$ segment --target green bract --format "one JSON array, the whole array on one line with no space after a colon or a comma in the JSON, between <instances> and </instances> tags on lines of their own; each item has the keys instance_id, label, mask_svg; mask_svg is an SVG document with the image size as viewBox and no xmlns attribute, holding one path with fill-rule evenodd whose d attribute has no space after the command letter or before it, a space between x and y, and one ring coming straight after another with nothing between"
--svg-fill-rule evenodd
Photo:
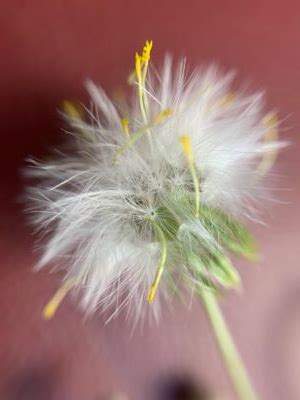
<instances>
[{"instance_id":1,"label":"green bract","mask_svg":"<svg viewBox=\"0 0 300 400\"><path fill-rule=\"evenodd\" d=\"M160 228L167 242L168 260L175 260L184 265L197 281L201 285L212 288L217 288L221 286L227 288L237 286L240 282L239 274L233 266L229 257L230 253L254 261L257 257L257 248L255 239L246 227L231 216L218 209L201 204L198 217L195 217L193 197L190 193L170 194L170 196L156 211L153 216L152 222ZM155 229L153 229L154 240L160 241Z\"/></svg>"}]
</instances>

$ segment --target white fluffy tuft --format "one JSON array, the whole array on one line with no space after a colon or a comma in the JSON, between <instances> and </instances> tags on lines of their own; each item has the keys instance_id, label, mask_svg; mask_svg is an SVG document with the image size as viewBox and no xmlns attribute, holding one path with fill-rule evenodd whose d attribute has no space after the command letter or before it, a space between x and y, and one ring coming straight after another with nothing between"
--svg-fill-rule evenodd
<instances>
[{"instance_id":1,"label":"white fluffy tuft","mask_svg":"<svg viewBox=\"0 0 300 400\"><path fill-rule=\"evenodd\" d=\"M192 191L192 183L189 169L179 142L181 135L186 134L190 137L195 166L200 176L201 204L234 216L256 218L256 203L265 196L264 184L258 172L261 163L265 156L283 145L277 141L265 141L265 136L269 128L262 122L262 94L247 96L231 92L232 74L222 76L215 66L195 71L191 76L186 77L184 60L174 69L168 56L159 74L147 74L147 85L143 89L147 97L147 122L141 116L138 95L134 95L126 115L108 98L102 89L88 81L87 88L92 100L92 106L85 111L86 117L68 116L69 130L71 134L65 146L48 161L40 162L32 160L29 174L39 182L29 190L29 197L34 205L34 222L44 233L45 245L39 268L51 263L59 264L66 268L66 277L74 280L76 287L80 289L82 307L91 312L100 306L106 309L118 311L125 307L135 310L135 314L143 313L145 300L160 261L161 249L159 241L154 239L153 228L149 222L159 211L162 205L173 211L179 226L177 237L192 246L194 236L210 246L218 249L221 243L199 221L191 220L190 214L176 204L176 195ZM194 278L177 248L172 253L172 244L168 243L169 248L166 266L154 305L148 307L156 310L161 297L169 295L167 288L176 287L178 276ZM128 118L129 139L136 132L143 132L133 144L129 144L121 122L124 116ZM164 110L170 110L170 115L159 117Z\"/></svg>"}]
</instances>

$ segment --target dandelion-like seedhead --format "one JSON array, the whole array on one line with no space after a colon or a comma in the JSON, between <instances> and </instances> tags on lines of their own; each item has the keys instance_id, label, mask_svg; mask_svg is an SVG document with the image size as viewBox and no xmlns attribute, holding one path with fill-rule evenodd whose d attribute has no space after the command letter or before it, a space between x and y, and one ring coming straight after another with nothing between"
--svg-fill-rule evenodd
<instances>
[{"instance_id":1,"label":"dandelion-like seedhead","mask_svg":"<svg viewBox=\"0 0 300 400\"><path fill-rule=\"evenodd\" d=\"M49 160L42 162L31 160L30 174L39 182L28 191L34 206L33 221L44 234L44 250L39 265L58 264L66 269L66 280L75 288L79 287L82 307L91 312L98 308L113 310L112 315L126 307L137 316L147 308L157 311L161 298L174 294L179 288L216 290L239 285L239 275L228 257L234 253L249 259L255 259L256 247L252 237L241 221L257 218L256 205L265 197L264 178L274 160L277 150L283 144L277 140L277 120L274 113L262 115L262 94L247 96L230 90L233 74L222 75L215 66L197 70L187 77L184 60L174 68L170 57L166 57L162 69L158 72L149 66L152 42L146 42L142 55L136 54L135 67L129 81L134 85L132 99L126 106L113 103L100 88L88 81L87 86L91 99L91 107L80 107L67 101L64 108L70 135L66 145Z\"/></svg>"}]
</instances>

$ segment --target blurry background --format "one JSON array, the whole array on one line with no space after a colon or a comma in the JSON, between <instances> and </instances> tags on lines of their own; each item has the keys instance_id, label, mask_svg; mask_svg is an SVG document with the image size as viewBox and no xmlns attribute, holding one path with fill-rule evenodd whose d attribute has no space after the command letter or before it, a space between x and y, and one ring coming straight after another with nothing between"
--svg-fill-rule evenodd
<instances>
[{"instance_id":1,"label":"blurry background","mask_svg":"<svg viewBox=\"0 0 300 400\"><path fill-rule=\"evenodd\" d=\"M123 86L131 69L135 50L140 49L146 39L154 40L153 62L160 65L164 52L169 51L176 57L187 56L191 68L203 62L216 61L225 69L237 69L239 81L247 81L250 88L266 90L267 107L278 110L282 123L282 136L293 144L281 154L277 169L278 198L284 204L272 204L266 211L267 227L254 227L260 239L263 259L258 265L240 264L244 285L243 293L230 293L224 302L223 308L239 348L262 400L300 399L300 381L298 377L300 366L300 322L299 213L300 183L299 176L300 70L300 6L298 1L229 1L195 0L179 1L169 0L151 1L55 0L44 2L33 0L2 0L0 12L0 97L1 128L0 183L0 398L4 400L98 400L105 399L115 389L125 392L130 400L167 399L163 388L178 378L185 379L233 398L207 322L201 307L195 303L188 312L183 305L174 305L174 312L164 312L160 324L137 330L133 335L123 315L105 327L103 318L98 316L86 321L69 298L63 303L54 319L48 322L41 319L41 309L59 285L59 276L45 272L34 274L30 271L38 256L32 251L34 240L18 201L25 185L19 173L26 155L41 156L47 152L47 146L61 142L60 122L56 109L64 98L86 99L82 81L89 76L111 93Z\"/></svg>"}]
</instances>

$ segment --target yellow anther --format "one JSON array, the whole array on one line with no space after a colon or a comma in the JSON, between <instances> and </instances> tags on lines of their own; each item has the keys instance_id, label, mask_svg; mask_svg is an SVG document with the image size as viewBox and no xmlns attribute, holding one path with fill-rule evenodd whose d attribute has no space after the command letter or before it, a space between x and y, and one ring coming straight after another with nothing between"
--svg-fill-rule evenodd
<instances>
[{"instance_id":1,"label":"yellow anther","mask_svg":"<svg viewBox=\"0 0 300 400\"><path fill-rule=\"evenodd\" d=\"M146 68L146 64L149 62L151 53L151 50L153 46L153 44L152 40L150 41L146 41L146 42L143 48L142 54L140 56L136 51L135 58L135 69L139 82L139 74L141 78L142 76L142 69Z\"/></svg>"},{"instance_id":2,"label":"yellow anther","mask_svg":"<svg viewBox=\"0 0 300 400\"><path fill-rule=\"evenodd\" d=\"M199 181L196 170L193 157L192 147L190 139L191 138L187 135L182 135L180 138L180 143L182 147L183 152L188 162L188 164L193 181L194 188L195 194L195 213L196 217L199 217L200 205L200 188Z\"/></svg>"},{"instance_id":3,"label":"yellow anther","mask_svg":"<svg viewBox=\"0 0 300 400\"><path fill-rule=\"evenodd\" d=\"M143 50L141 60L143 64L149 61L150 59L151 52L153 45L153 41L151 40L149 41L147 40L143 48Z\"/></svg>"},{"instance_id":4,"label":"yellow anther","mask_svg":"<svg viewBox=\"0 0 300 400\"><path fill-rule=\"evenodd\" d=\"M154 124L158 124L162 122L163 120L167 118L173 114L173 111L169 108L167 108L161 111L155 116L154 120Z\"/></svg>"},{"instance_id":5,"label":"yellow anther","mask_svg":"<svg viewBox=\"0 0 300 400\"><path fill-rule=\"evenodd\" d=\"M153 41L146 41L146 42L143 48L142 55L135 53L135 68L128 80L131 85L134 81L135 77L137 81L138 95L139 106L144 125L141 129L136 132L131 134L128 142L124 145L118 150L113 158L113 164L116 164L119 156L121 155L130 147L146 132L150 136L151 132L150 130L151 126L149 112L149 108L147 94L146 79L148 67L148 63L150 59L151 51L153 45ZM121 122L123 129L126 134L129 134L128 127L128 122L124 118ZM159 117L159 121L166 116L162 115Z\"/></svg>"},{"instance_id":6,"label":"yellow anther","mask_svg":"<svg viewBox=\"0 0 300 400\"><path fill-rule=\"evenodd\" d=\"M220 107L225 107L230 105L235 101L236 97L236 95L234 93L230 92L226 94L219 100L219 101L217 105Z\"/></svg>"},{"instance_id":7,"label":"yellow anther","mask_svg":"<svg viewBox=\"0 0 300 400\"><path fill-rule=\"evenodd\" d=\"M128 135L129 137L129 121L128 119L124 117L124 118L121 119L121 123L123 130L127 137Z\"/></svg>"},{"instance_id":8,"label":"yellow anther","mask_svg":"<svg viewBox=\"0 0 300 400\"><path fill-rule=\"evenodd\" d=\"M182 147L183 152L189 163L192 163L193 161L192 145L191 144L190 137L187 135L182 135L180 138L180 143Z\"/></svg>"},{"instance_id":9,"label":"yellow anther","mask_svg":"<svg viewBox=\"0 0 300 400\"><path fill-rule=\"evenodd\" d=\"M138 81L139 82L143 81L142 80L142 69L141 71L142 61L141 63L142 58L137 52L135 55L135 70Z\"/></svg>"},{"instance_id":10,"label":"yellow anther","mask_svg":"<svg viewBox=\"0 0 300 400\"><path fill-rule=\"evenodd\" d=\"M262 123L267 129L264 135L264 140L268 143L274 142L278 139L279 135L278 128L278 119L276 113L269 113L263 118ZM278 149L274 149L265 153L257 169L258 176L264 176L272 166L274 163L278 153Z\"/></svg>"},{"instance_id":11,"label":"yellow anther","mask_svg":"<svg viewBox=\"0 0 300 400\"><path fill-rule=\"evenodd\" d=\"M62 104L62 109L65 114L74 119L82 119L83 115L83 111L79 104L73 101L65 100Z\"/></svg>"},{"instance_id":12,"label":"yellow anther","mask_svg":"<svg viewBox=\"0 0 300 400\"><path fill-rule=\"evenodd\" d=\"M151 40L149 41L147 40L143 48L142 53L141 55L136 52L135 55L135 68L133 72L129 75L128 80L129 84L133 84L135 76L136 76L139 84L143 81L143 75L145 79L145 77L147 70L147 65L150 59L152 47L153 47L153 41Z\"/></svg>"},{"instance_id":13,"label":"yellow anther","mask_svg":"<svg viewBox=\"0 0 300 400\"><path fill-rule=\"evenodd\" d=\"M148 67L148 63L150 59L151 50L153 45L153 41L146 41L143 49L142 56L137 53L135 55L135 73L137 78L138 90L139 104L141 113L145 124L147 124L149 120L148 117L149 117L148 106L148 101L146 91L146 78Z\"/></svg>"},{"instance_id":14,"label":"yellow anther","mask_svg":"<svg viewBox=\"0 0 300 400\"><path fill-rule=\"evenodd\" d=\"M269 113L263 118L262 122L265 127L269 129L268 130L265 135L265 139L268 141L273 141L278 139L278 128L277 130L278 120L277 115L274 113Z\"/></svg>"},{"instance_id":15,"label":"yellow anther","mask_svg":"<svg viewBox=\"0 0 300 400\"><path fill-rule=\"evenodd\" d=\"M134 71L133 69L127 79L127 83L130 85L134 85L136 76L136 73L135 68Z\"/></svg>"},{"instance_id":16,"label":"yellow anther","mask_svg":"<svg viewBox=\"0 0 300 400\"><path fill-rule=\"evenodd\" d=\"M44 319L49 320L54 316L59 306L64 298L72 288L74 285L74 281L70 279L69 279L60 287L51 299L44 308L42 312Z\"/></svg>"}]
</instances>

